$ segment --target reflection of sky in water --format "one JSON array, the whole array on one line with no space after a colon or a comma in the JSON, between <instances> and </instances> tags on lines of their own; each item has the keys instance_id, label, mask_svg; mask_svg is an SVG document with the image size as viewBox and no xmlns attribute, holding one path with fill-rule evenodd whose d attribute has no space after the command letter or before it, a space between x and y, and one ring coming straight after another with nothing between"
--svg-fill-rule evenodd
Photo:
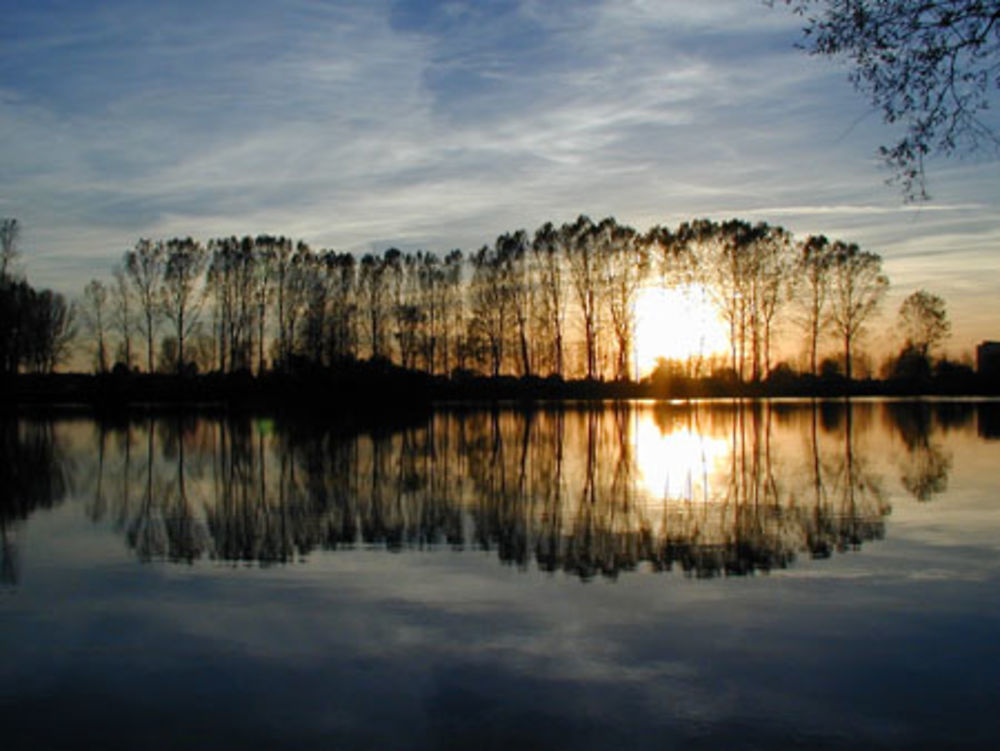
<instances>
[{"instance_id":1,"label":"reflection of sky in water","mask_svg":"<svg viewBox=\"0 0 1000 751\"><path fill-rule=\"evenodd\" d=\"M931 442L953 458L946 490L925 503L912 497L901 482L909 456L891 424L857 415L858 447L882 451L876 463L892 510L885 539L828 560L802 559L770 576L693 581L671 573L589 580L498 564L493 550L313 550L303 564L265 567L205 558L192 564L137 563L111 518L95 525L83 452L70 470L67 500L4 529L18 542L21 575L18 585L0 590L0 718L5 748L264 747L521 748L540 747L871 748L942 747L995 748L1000 740L994 713L1000 702L997 589L1000 584L1000 512L994 480L1000 442L979 439L971 425L931 429ZM670 452L675 472L686 471L681 456L701 461L701 444L687 428L663 432L643 414L635 422L637 487L646 488L646 439L654 457ZM773 465L787 472L809 456L809 420L794 415L774 425ZM715 445L720 469L730 461L727 421L705 415L706 457ZM831 465L836 463L843 432L819 430ZM92 452L90 433L81 429L78 447Z\"/></svg>"}]
</instances>

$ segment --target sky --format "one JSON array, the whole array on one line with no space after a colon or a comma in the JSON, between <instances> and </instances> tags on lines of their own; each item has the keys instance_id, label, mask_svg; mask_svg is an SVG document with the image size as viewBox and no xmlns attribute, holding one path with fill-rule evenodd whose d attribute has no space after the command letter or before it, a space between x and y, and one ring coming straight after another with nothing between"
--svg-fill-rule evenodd
<instances>
[{"instance_id":1,"label":"sky","mask_svg":"<svg viewBox=\"0 0 1000 751\"><path fill-rule=\"evenodd\" d=\"M176 0L170 3L64 0L0 1L0 216L16 217L23 226L21 267L31 283L78 295L90 278L104 278L139 237L285 234L320 247L361 253L386 248L471 251L514 229L610 215L641 230L697 217L748 219L782 225L800 236L820 232L882 254L893 286L872 336L883 342L894 338L894 313L904 296L921 287L945 297L953 323L952 352L959 355L984 338L1000 339L1000 160L991 151L928 164L930 203L905 204L876 153L895 133L850 85L842 62L812 57L796 47L803 20L759 0L499 0L495 2Z\"/></svg>"}]
</instances>

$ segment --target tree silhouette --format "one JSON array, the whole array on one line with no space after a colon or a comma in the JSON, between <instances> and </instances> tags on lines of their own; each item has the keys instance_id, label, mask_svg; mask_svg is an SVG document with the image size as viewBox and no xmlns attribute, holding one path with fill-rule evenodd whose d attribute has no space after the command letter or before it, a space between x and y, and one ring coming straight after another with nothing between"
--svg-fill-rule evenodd
<instances>
[{"instance_id":1,"label":"tree silhouette","mask_svg":"<svg viewBox=\"0 0 1000 751\"><path fill-rule=\"evenodd\" d=\"M794 296L801 314L799 324L806 335L810 367L810 372L814 377L818 376L818 346L827 319L826 314L829 296L833 258L831 243L824 235L807 237L798 244L797 275L798 281Z\"/></svg>"},{"instance_id":2,"label":"tree silhouette","mask_svg":"<svg viewBox=\"0 0 1000 751\"><path fill-rule=\"evenodd\" d=\"M106 341L106 337L108 318L107 310L108 292L104 284L98 280L94 279L85 287L81 312L83 322L94 341L94 362L96 371L104 374L108 369L108 359Z\"/></svg>"},{"instance_id":3,"label":"tree silhouette","mask_svg":"<svg viewBox=\"0 0 1000 751\"><path fill-rule=\"evenodd\" d=\"M602 285L606 292L606 304L616 347L614 378L623 381L628 380L631 374L631 357L634 345L635 317L635 304L638 293L650 270L649 256L645 239L631 227L623 226L607 220L598 228L603 236L600 251L607 256L603 266L607 276Z\"/></svg>"},{"instance_id":4,"label":"tree silhouette","mask_svg":"<svg viewBox=\"0 0 1000 751\"><path fill-rule=\"evenodd\" d=\"M185 344L188 338L196 329L199 323L201 309L206 295L201 276L207 262L207 253L203 246L190 238L170 240L166 245L162 293L164 314L173 326L177 344L176 361L176 373L183 373L187 363L185 356Z\"/></svg>"},{"instance_id":5,"label":"tree silhouette","mask_svg":"<svg viewBox=\"0 0 1000 751\"><path fill-rule=\"evenodd\" d=\"M527 234L523 229L518 231L500 236L496 242L497 257L503 265L509 291L511 309L516 329L516 348L519 364L518 370L523 377L533 375L532 358L532 347L529 341L529 326L533 316L536 297L529 252L530 243Z\"/></svg>"},{"instance_id":6,"label":"tree silhouette","mask_svg":"<svg viewBox=\"0 0 1000 751\"><path fill-rule=\"evenodd\" d=\"M389 296L388 271L388 252L382 257L372 254L367 254L361 258L358 281L359 289L359 302L365 321L365 327L370 356L374 358L387 357L386 336L384 323L388 314Z\"/></svg>"},{"instance_id":7,"label":"tree silhouette","mask_svg":"<svg viewBox=\"0 0 1000 751\"><path fill-rule=\"evenodd\" d=\"M2 218L0 222L0 279L5 279L13 274L13 266L19 254L17 246L21 231L21 226L15 218Z\"/></svg>"},{"instance_id":8,"label":"tree silhouette","mask_svg":"<svg viewBox=\"0 0 1000 751\"><path fill-rule=\"evenodd\" d=\"M912 348L925 360L929 357L932 350L944 341L950 333L950 323L947 318L944 300L940 297L921 289L908 296L901 304L898 315L900 326L905 336L906 345Z\"/></svg>"},{"instance_id":9,"label":"tree silhouette","mask_svg":"<svg viewBox=\"0 0 1000 751\"><path fill-rule=\"evenodd\" d=\"M888 280L881 270L881 258L877 254L861 250L856 244L847 244L837 241L832 248L832 292L830 317L835 331L843 343L845 375L849 381L852 377L852 359L857 340L863 334L865 325L877 308L888 287Z\"/></svg>"},{"instance_id":10,"label":"tree silhouette","mask_svg":"<svg viewBox=\"0 0 1000 751\"><path fill-rule=\"evenodd\" d=\"M496 248L484 246L471 257L473 269L470 293L470 306L469 337L472 342L481 342L483 346L475 348L486 355L489 371L494 377L499 376L504 363L506 341L511 313L512 295L509 267Z\"/></svg>"},{"instance_id":11,"label":"tree silhouette","mask_svg":"<svg viewBox=\"0 0 1000 751\"><path fill-rule=\"evenodd\" d=\"M536 263L540 293L540 316L542 324L542 341L548 343L547 361L551 372L561 378L564 374L566 296L564 290L563 248L561 234L550 221L535 231L531 247Z\"/></svg>"},{"instance_id":12,"label":"tree silhouette","mask_svg":"<svg viewBox=\"0 0 1000 751\"><path fill-rule=\"evenodd\" d=\"M52 373L58 365L69 357L72 342L76 335L76 310L61 294L46 290L36 292L31 290L25 325L27 364L34 373Z\"/></svg>"},{"instance_id":13,"label":"tree silhouette","mask_svg":"<svg viewBox=\"0 0 1000 751\"><path fill-rule=\"evenodd\" d=\"M118 334L120 342L120 349L115 361L123 363L128 368L133 367L132 338L136 328L133 293L124 269L119 266L114 269L111 287L112 304L111 319L111 326Z\"/></svg>"},{"instance_id":14,"label":"tree silhouette","mask_svg":"<svg viewBox=\"0 0 1000 751\"><path fill-rule=\"evenodd\" d=\"M164 269L164 244L141 238L132 250L126 251L123 266L135 293L140 312L139 325L140 332L145 336L147 345L147 372L154 372L154 340L160 317L160 286L162 282Z\"/></svg>"},{"instance_id":15,"label":"tree silhouette","mask_svg":"<svg viewBox=\"0 0 1000 751\"><path fill-rule=\"evenodd\" d=\"M581 215L573 225L563 225L561 230L565 237L569 275L580 313L584 339L585 363L585 377L592 380L598 376L599 319L603 300L604 286L607 276L605 269L608 260L606 254L601 252L601 237L608 229L608 225L595 226L589 217Z\"/></svg>"},{"instance_id":16,"label":"tree silhouette","mask_svg":"<svg viewBox=\"0 0 1000 751\"><path fill-rule=\"evenodd\" d=\"M902 123L906 132L896 143L879 148L882 157L895 174L907 199L927 198L924 167L925 157L937 153L944 155L1000 144L996 123L987 119L1000 82L1000 7L996 0L936 0L928 3L909 0L783 0L808 20L804 31L807 49L814 54L848 58L852 66L849 77L854 86L868 97L888 124Z\"/></svg>"}]
</instances>

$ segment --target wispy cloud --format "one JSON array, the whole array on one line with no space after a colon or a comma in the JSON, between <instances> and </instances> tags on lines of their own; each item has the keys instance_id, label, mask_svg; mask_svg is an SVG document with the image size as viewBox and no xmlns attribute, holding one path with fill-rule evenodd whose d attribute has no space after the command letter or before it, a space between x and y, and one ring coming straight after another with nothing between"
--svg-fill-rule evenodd
<instances>
[{"instance_id":1,"label":"wispy cloud","mask_svg":"<svg viewBox=\"0 0 1000 751\"><path fill-rule=\"evenodd\" d=\"M834 66L793 49L800 21L792 15L741 0L704 3L622 0L463 2L294 2L277 9L268 3L205 3L69 5L38 3L10 7L0 60L0 161L5 166L0 206L25 224L29 273L40 282L74 290L85 268L100 276L136 237L180 233L200 236L265 231L292 233L318 245L355 249L384 245L471 248L510 228L567 220L582 212L646 226L701 215L742 215L786 224L797 232L839 233L902 260L931 238L945 244L965 227L955 273L971 273L968 259L989 257L1000 196L994 161L946 166L931 176L940 204L901 207L872 154L886 133ZM980 289L996 293L995 283L979 277Z\"/></svg>"}]
</instances>

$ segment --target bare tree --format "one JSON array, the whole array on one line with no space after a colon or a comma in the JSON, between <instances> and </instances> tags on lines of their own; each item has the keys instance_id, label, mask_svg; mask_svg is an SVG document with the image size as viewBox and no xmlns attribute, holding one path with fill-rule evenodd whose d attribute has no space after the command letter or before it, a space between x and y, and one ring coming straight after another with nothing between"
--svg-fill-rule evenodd
<instances>
[{"instance_id":1,"label":"bare tree","mask_svg":"<svg viewBox=\"0 0 1000 751\"><path fill-rule=\"evenodd\" d=\"M511 293L507 267L495 249L484 246L471 257L473 271L470 289L470 339L474 342L482 342L484 346L480 349L486 356L490 373L495 377L500 375L504 364L509 323L511 314Z\"/></svg>"},{"instance_id":2,"label":"bare tree","mask_svg":"<svg viewBox=\"0 0 1000 751\"><path fill-rule=\"evenodd\" d=\"M116 267L113 272L113 282L111 288L112 303L111 320L111 326L118 332L120 339L120 353L116 358L128 368L132 368L133 364L132 349L132 337L136 330L136 325L132 291L125 272L122 267Z\"/></svg>"},{"instance_id":3,"label":"bare tree","mask_svg":"<svg viewBox=\"0 0 1000 751\"><path fill-rule=\"evenodd\" d=\"M147 372L154 372L154 339L160 316L160 286L162 282L164 270L164 247L162 242L154 242L144 239L140 239L133 250L126 251L124 258L124 268L135 293L140 313L139 330L145 336L147 344Z\"/></svg>"},{"instance_id":4,"label":"bare tree","mask_svg":"<svg viewBox=\"0 0 1000 751\"><path fill-rule=\"evenodd\" d=\"M361 258L358 282L359 301L365 321L365 333L369 348L369 354L372 359L387 356L384 321L386 317L389 293L387 279L385 259L373 254L367 254Z\"/></svg>"},{"instance_id":5,"label":"bare tree","mask_svg":"<svg viewBox=\"0 0 1000 751\"><path fill-rule=\"evenodd\" d=\"M560 377L564 376L565 322L567 302L564 287L564 266L565 250L563 234L550 223L546 223L535 232L531 248L535 259L539 288L539 313L542 324L543 339L548 343L550 372Z\"/></svg>"},{"instance_id":6,"label":"bare tree","mask_svg":"<svg viewBox=\"0 0 1000 751\"><path fill-rule=\"evenodd\" d=\"M757 259L756 269L758 274L756 293L759 312L756 318L759 324L762 355L762 376L767 377L771 371L771 354L774 329L779 312L788 299L788 292L794 278L794 263L791 234L782 228L764 225L755 247Z\"/></svg>"},{"instance_id":7,"label":"bare tree","mask_svg":"<svg viewBox=\"0 0 1000 751\"><path fill-rule=\"evenodd\" d=\"M635 325L635 304L638 293L649 271L649 260L646 244L641 236L631 227L619 225L612 220L607 220L600 225L602 235L601 252L605 254L604 272L606 276L603 286L606 291L606 302L616 346L614 377L618 380L628 380L630 376Z\"/></svg>"},{"instance_id":8,"label":"bare tree","mask_svg":"<svg viewBox=\"0 0 1000 751\"><path fill-rule=\"evenodd\" d=\"M72 342L76 334L75 308L67 303L62 295L46 289L39 292L32 291L28 312L26 329L27 337L27 364L35 373L50 373L69 356Z\"/></svg>"},{"instance_id":9,"label":"bare tree","mask_svg":"<svg viewBox=\"0 0 1000 751\"><path fill-rule=\"evenodd\" d=\"M23 364L27 363L32 344L31 318L36 292L23 280L15 281L7 277L0 277L0 372L10 374L17 373Z\"/></svg>"},{"instance_id":10,"label":"bare tree","mask_svg":"<svg viewBox=\"0 0 1000 751\"><path fill-rule=\"evenodd\" d=\"M326 362L332 364L356 357L356 305L355 292L356 258L350 253L338 253L328 250L323 256L323 263L326 269L329 313L326 336Z\"/></svg>"},{"instance_id":11,"label":"bare tree","mask_svg":"<svg viewBox=\"0 0 1000 751\"><path fill-rule=\"evenodd\" d=\"M533 375L532 358L532 344L529 339L529 328L535 305L535 288L529 253L530 244L527 234L523 229L515 232L502 235L497 239L495 249L497 259L503 266L503 279L508 286L510 304L516 330L516 348L519 365L518 370L522 376L527 377Z\"/></svg>"},{"instance_id":12,"label":"bare tree","mask_svg":"<svg viewBox=\"0 0 1000 751\"><path fill-rule=\"evenodd\" d=\"M398 256L393 263L391 280L392 310L396 328L394 335L400 359L400 363L404 368L411 369L415 368L417 358L421 350L421 341L425 332L427 321L425 302L422 298L419 266L422 253L414 254L406 253Z\"/></svg>"},{"instance_id":13,"label":"bare tree","mask_svg":"<svg viewBox=\"0 0 1000 751\"><path fill-rule=\"evenodd\" d=\"M810 371L814 377L818 375L818 346L827 318L826 313L830 288L833 258L831 244L825 236L808 236L798 244L797 275L798 283L793 295L796 306L801 312L798 322L805 335L809 355Z\"/></svg>"},{"instance_id":14,"label":"bare tree","mask_svg":"<svg viewBox=\"0 0 1000 751\"><path fill-rule=\"evenodd\" d=\"M315 270L318 266L317 259L310 246L303 241L299 241L292 259L291 266L287 275L284 297L284 331L281 339L286 343L286 358L293 354L297 333L300 323L308 309L310 284Z\"/></svg>"},{"instance_id":15,"label":"bare tree","mask_svg":"<svg viewBox=\"0 0 1000 751\"><path fill-rule=\"evenodd\" d=\"M595 226L587 216L580 216L573 225L564 224L561 230L567 252L569 275L580 313L584 339L586 378L591 379L598 377L599 319L603 292L602 283L606 278L604 268L606 257L599 251L601 234L607 228Z\"/></svg>"},{"instance_id":16,"label":"bare tree","mask_svg":"<svg viewBox=\"0 0 1000 751\"><path fill-rule=\"evenodd\" d=\"M183 373L185 365L185 342L198 325L206 291L202 276L208 257L204 246L190 238L170 240L166 246L166 256L162 287L162 305L165 316L171 322L177 344L176 373Z\"/></svg>"},{"instance_id":17,"label":"bare tree","mask_svg":"<svg viewBox=\"0 0 1000 751\"><path fill-rule=\"evenodd\" d=\"M441 302L443 314L442 321L442 358L443 372L448 373L453 367L460 367L458 360L459 342L465 322L465 309L463 290L463 276L464 258L461 250L455 249L448 253L444 258Z\"/></svg>"},{"instance_id":18,"label":"bare tree","mask_svg":"<svg viewBox=\"0 0 1000 751\"><path fill-rule=\"evenodd\" d=\"M253 298L256 309L255 316L257 331L256 335L257 351L257 373L263 373L265 369L265 343L267 327L268 311L274 297L274 272L277 238L271 236L263 235L257 237L254 242L254 250L255 254L254 269Z\"/></svg>"},{"instance_id":19,"label":"bare tree","mask_svg":"<svg viewBox=\"0 0 1000 751\"><path fill-rule=\"evenodd\" d=\"M0 372L7 373L17 372L21 359L21 347L24 337L24 318L26 311L25 302L27 294L31 291L25 282L14 282L12 267L17 255L17 242L20 232L20 226L15 218L5 218L0 221Z\"/></svg>"},{"instance_id":20,"label":"bare tree","mask_svg":"<svg viewBox=\"0 0 1000 751\"><path fill-rule=\"evenodd\" d=\"M681 224L676 233L676 240L695 260L697 281L704 286L729 330L731 364L738 379L743 380L745 374L747 335L751 305L751 296L748 287L750 257L747 251L753 236L753 226L739 220L733 220L720 224L704 218Z\"/></svg>"},{"instance_id":21,"label":"bare tree","mask_svg":"<svg viewBox=\"0 0 1000 751\"><path fill-rule=\"evenodd\" d=\"M290 239L280 237L274 244L274 279L277 310L278 338L277 346L279 359L283 367L287 362L292 344L288 336L287 315L290 299L294 285L292 264L293 252L293 245Z\"/></svg>"},{"instance_id":22,"label":"bare tree","mask_svg":"<svg viewBox=\"0 0 1000 751\"><path fill-rule=\"evenodd\" d=\"M831 317L834 330L843 343L845 375L849 381L852 377L852 358L855 345L869 319L876 311L888 287L888 279L882 272L880 255L859 249L856 244L848 244L838 241L833 244Z\"/></svg>"},{"instance_id":23,"label":"bare tree","mask_svg":"<svg viewBox=\"0 0 1000 751\"><path fill-rule=\"evenodd\" d=\"M18 254L17 246L21 228L17 220L13 218L5 218L0 221L0 280L7 279L13 272L13 264Z\"/></svg>"},{"instance_id":24,"label":"bare tree","mask_svg":"<svg viewBox=\"0 0 1000 751\"><path fill-rule=\"evenodd\" d=\"M231 237L210 241L209 246L212 258L208 271L207 284L214 298L214 322L219 350L219 366L221 370L231 372L252 367L253 361L254 320L258 302L255 296L256 259L253 238L245 237L241 239Z\"/></svg>"},{"instance_id":25,"label":"bare tree","mask_svg":"<svg viewBox=\"0 0 1000 751\"><path fill-rule=\"evenodd\" d=\"M98 373L106 373L108 369L108 360L106 342L106 333L108 322L107 304L108 300L108 291L104 284L98 280L94 279L87 284L84 290L81 312L82 321L94 340L94 364Z\"/></svg>"},{"instance_id":26,"label":"bare tree","mask_svg":"<svg viewBox=\"0 0 1000 751\"><path fill-rule=\"evenodd\" d=\"M447 321L446 301L447 297L447 269L434 252L418 251L411 261L410 270L412 278L410 282L410 293L415 306L422 312L418 319L419 326L416 333L416 345L425 370L430 373L439 373L438 362L445 356L444 347L446 340L445 329Z\"/></svg>"}]
</instances>

